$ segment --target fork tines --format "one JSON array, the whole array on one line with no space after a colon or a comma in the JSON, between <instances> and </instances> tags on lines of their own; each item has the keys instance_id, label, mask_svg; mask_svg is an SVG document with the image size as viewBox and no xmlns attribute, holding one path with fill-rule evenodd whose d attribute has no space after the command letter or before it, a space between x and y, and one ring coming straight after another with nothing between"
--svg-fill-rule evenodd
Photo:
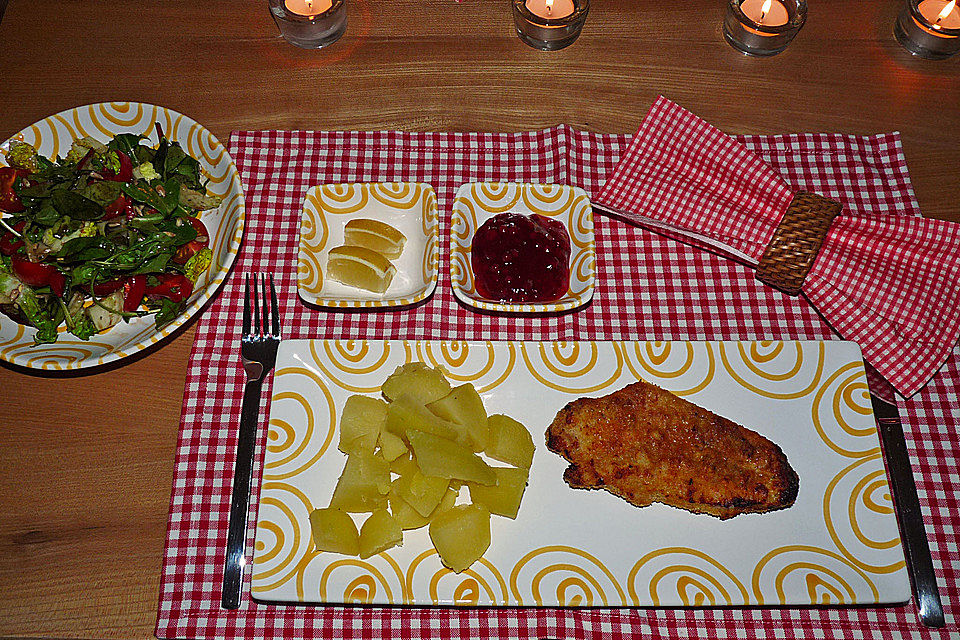
<instances>
[{"instance_id":1,"label":"fork tines","mask_svg":"<svg viewBox=\"0 0 960 640\"><path fill-rule=\"evenodd\" d=\"M253 275L253 286L251 291L251 278L248 273L245 280L244 305L242 319L242 330L244 335L250 337L271 335L276 337L280 336L280 321L278 300L272 275L258 274ZM270 295L268 300L267 291L267 284L269 280Z\"/></svg>"}]
</instances>

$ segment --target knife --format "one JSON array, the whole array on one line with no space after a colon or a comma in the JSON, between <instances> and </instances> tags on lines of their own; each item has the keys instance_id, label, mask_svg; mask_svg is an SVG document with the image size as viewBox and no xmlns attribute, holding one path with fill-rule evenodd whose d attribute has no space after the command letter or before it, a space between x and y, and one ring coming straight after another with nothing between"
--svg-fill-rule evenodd
<instances>
[{"instance_id":1,"label":"knife","mask_svg":"<svg viewBox=\"0 0 960 640\"><path fill-rule=\"evenodd\" d=\"M939 628L946 625L929 547L900 417L896 405L872 393L871 400L882 443L892 490L894 503L914 599L919 611L919 616L924 626Z\"/></svg>"}]
</instances>

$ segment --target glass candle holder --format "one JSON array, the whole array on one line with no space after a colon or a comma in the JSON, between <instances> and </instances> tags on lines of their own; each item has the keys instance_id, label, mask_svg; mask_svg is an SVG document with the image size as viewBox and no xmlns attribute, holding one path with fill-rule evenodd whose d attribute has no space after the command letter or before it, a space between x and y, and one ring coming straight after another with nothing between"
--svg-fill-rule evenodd
<instances>
[{"instance_id":1,"label":"glass candle holder","mask_svg":"<svg viewBox=\"0 0 960 640\"><path fill-rule=\"evenodd\" d=\"M318 49L333 43L345 33L347 17L346 10L346 0L269 0L270 11L284 39L290 43L303 48Z\"/></svg>"},{"instance_id":2,"label":"glass candle holder","mask_svg":"<svg viewBox=\"0 0 960 640\"><path fill-rule=\"evenodd\" d=\"M729 0L723 26L725 40L736 49L746 54L756 56L770 56L778 54L786 48L805 23L807 12L807 0Z\"/></svg>"},{"instance_id":3,"label":"glass candle holder","mask_svg":"<svg viewBox=\"0 0 960 640\"><path fill-rule=\"evenodd\" d=\"M559 50L572 44L579 36L586 19L589 8L589 0L512 0L513 14L518 37L525 43L534 48L547 51Z\"/></svg>"},{"instance_id":4,"label":"glass candle holder","mask_svg":"<svg viewBox=\"0 0 960 640\"><path fill-rule=\"evenodd\" d=\"M943 59L960 52L960 7L957 3L944 0L908 0L895 23L894 34L899 43L911 53L926 59Z\"/></svg>"}]
</instances>

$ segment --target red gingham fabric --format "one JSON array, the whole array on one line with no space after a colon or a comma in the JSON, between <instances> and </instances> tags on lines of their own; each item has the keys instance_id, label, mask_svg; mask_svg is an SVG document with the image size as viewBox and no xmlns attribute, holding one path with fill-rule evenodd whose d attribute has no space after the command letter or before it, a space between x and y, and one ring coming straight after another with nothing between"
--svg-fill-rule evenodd
<instances>
[{"instance_id":1,"label":"red gingham fabric","mask_svg":"<svg viewBox=\"0 0 960 640\"><path fill-rule=\"evenodd\" d=\"M902 394L909 397L919 390L946 361L960 337L960 224L914 217L879 215L883 210L847 207L830 228L817 259L804 282L802 292L842 337L860 344L865 358ZM662 96L657 99L611 177L597 196L595 205L678 238L688 237L696 246L715 249L756 266L791 201L795 190L776 172L743 145ZM856 154L835 154L836 176L850 180L875 180L873 167L862 164ZM845 203L843 193L819 193ZM797 136L799 142L811 136Z\"/></svg>"},{"instance_id":2,"label":"red gingham fabric","mask_svg":"<svg viewBox=\"0 0 960 640\"><path fill-rule=\"evenodd\" d=\"M286 338L541 339L830 339L836 336L808 302L786 296L757 282L750 268L613 218L595 216L598 278L593 302L580 311L556 317L501 317L477 313L458 304L452 295L445 252L441 252L440 283L433 297L413 309L369 313L323 311L303 306L296 294L296 258L301 202L308 187L321 183L409 180L432 183L440 200L441 234L447 233L454 190L467 181L536 181L572 184L595 195L630 142L629 136L590 134L562 126L543 131L514 134L362 132L246 131L233 134L229 147L246 186L246 232L234 271L199 320L189 364L179 436L156 631L160 638L437 638L459 640L493 638L619 639L624 638L834 638L868 640L892 637L945 638L957 633L952 606L959 599L958 572L960 414L955 401L960 382L960 350L955 350L945 366L922 391L900 405L949 626L941 632L922 629L912 605L878 608L711 609L395 608L270 605L250 601L248 577L240 610L220 610L220 588L243 379L239 356L240 315L244 274L265 271L275 274ZM869 137L740 137L741 142L784 176L793 187L842 196L851 208L918 214L897 135ZM256 453L247 549L253 544L263 441ZM860 172L837 174L838 157ZM268 377L263 396L269 397L273 377Z\"/></svg>"}]
</instances>

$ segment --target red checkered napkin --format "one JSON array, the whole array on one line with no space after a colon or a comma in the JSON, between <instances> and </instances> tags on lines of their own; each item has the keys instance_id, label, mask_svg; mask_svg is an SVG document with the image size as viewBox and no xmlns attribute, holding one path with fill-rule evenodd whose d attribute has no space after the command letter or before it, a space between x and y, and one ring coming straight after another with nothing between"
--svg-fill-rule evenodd
<instances>
[{"instance_id":1,"label":"red checkered napkin","mask_svg":"<svg viewBox=\"0 0 960 640\"><path fill-rule=\"evenodd\" d=\"M878 215L876 211L856 211L848 207L832 223L815 262L803 283L802 292L840 336L859 343L867 360L903 395L909 397L922 388L947 360L960 337L960 225L918 217ZM779 174L743 145L661 95L654 104L611 177L594 201L596 207L668 235L723 254L756 267L796 193Z\"/></svg>"}]
</instances>

